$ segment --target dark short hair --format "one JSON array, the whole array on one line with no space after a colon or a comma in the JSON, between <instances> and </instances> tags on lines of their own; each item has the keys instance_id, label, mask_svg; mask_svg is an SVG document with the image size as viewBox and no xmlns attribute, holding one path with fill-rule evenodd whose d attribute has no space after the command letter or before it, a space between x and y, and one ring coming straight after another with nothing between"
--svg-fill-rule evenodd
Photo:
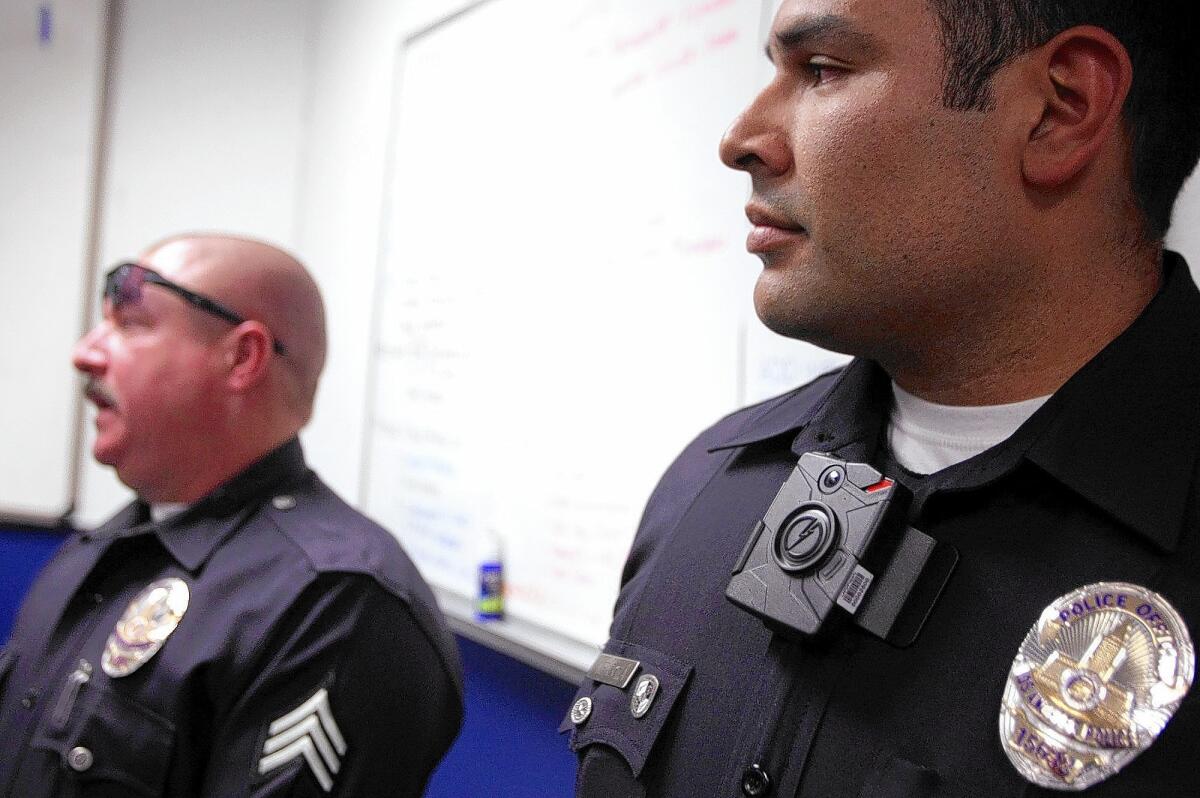
<instances>
[{"instance_id":1,"label":"dark short hair","mask_svg":"<svg viewBox=\"0 0 1200 798\"><path fill-rule=\"evenodd\" d=\"M1103 28L1119 40L1129 53L1134 69L1133 83L1124 108L1124 118L1130 136L1134 197L1144 217L1145 232L1153 241L1164 238L1177 196L1200 156L1200 26L1194 0L927 0L940 20L945 60L944 101L948 107L964 110L986 110L992 105L991 80L994 74L1014 57L1043 44L1070 27L1088 24Z\"/></svg>"}]
</instances>

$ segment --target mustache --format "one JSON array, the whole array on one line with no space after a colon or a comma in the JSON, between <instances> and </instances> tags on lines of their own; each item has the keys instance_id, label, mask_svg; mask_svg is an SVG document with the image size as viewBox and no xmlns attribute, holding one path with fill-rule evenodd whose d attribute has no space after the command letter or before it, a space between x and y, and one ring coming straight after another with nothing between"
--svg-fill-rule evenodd
<instances>
[{"instance_id":1,"label":"mustache","mask_svg":"<svg viewBox=\"0 0 1200 798\"><path fill-rule=\"evenodd\" d=\"M117 400L111 389L95 377L89 377L84 388L84 394L91 401L100 407L112 407L117 405Z\"/></svg>"}]
</instances>

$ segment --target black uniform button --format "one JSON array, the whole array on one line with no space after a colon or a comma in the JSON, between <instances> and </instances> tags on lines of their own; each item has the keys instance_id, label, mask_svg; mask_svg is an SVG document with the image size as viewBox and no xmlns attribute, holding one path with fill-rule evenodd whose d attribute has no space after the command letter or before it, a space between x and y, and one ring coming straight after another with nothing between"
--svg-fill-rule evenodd
<instances>
[{"instance_id":1,"label":"black uniform button","mask_svg":"<svg viewBox=\"0 0 1200 798\"><path fill-rule=\"evenodd\" d=\"M771 792L771 779L764 769L758 764L752 764L743 771L741 783L741 789L744 795L750 798L760 798L767 795Z\"/></svg>"},{"instance_id":2,"label":"black uniform button","mask_svg":"<svg viewBox=\"0 0 1200 798\"><path fill-rule=\"evenodd\" d=\"M31 688L21 700L22 706L26 709L32 709L36 706L39 695L36 689Z\"/></svg>"}]
</instances>

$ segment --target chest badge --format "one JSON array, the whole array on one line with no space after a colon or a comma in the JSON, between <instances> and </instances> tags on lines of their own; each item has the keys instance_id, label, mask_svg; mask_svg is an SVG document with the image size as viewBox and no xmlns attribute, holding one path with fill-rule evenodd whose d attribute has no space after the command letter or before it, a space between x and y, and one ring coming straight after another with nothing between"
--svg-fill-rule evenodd
<instances>
[{"instance_id":1,"label":"chest badge","mask_svg":"<svg viewBox=\"0 0 1200 798\"><path fill-rule=\"evenodd\" d=\"M1048 789L1080 791L1117 773L1158 738L1191 686L1194 674L1194 646L1181 616L1163 597L1143 587L1119 582L1092 584L1065 594L1044 610L1020 646L1005 685L999 719L1001 744L1008 758L1024 779Z\"/></svg>"},{"instance_id":2,"label":"chest badge","mask_svg":"<svg viewBox=\"0 0 1200 798\"><path fill-rule=\"evenodd\" d=\"M190 594L187 584L179 578L166 578L152 583L142 590L130 603L108 638L101 660L102 668L107 675L113 678L128 676L156 654L181 621L188 607Z\"/></svg>"}]
</instances>

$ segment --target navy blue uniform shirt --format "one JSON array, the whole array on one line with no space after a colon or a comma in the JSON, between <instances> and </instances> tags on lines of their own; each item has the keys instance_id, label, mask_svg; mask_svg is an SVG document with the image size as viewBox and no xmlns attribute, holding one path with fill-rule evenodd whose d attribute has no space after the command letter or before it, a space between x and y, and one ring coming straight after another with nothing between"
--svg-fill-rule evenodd
<instances>
[{"instance_id":1,"label":"navy blue uniform shirt","mask_svg":"<svg viewBox=\"0 0 1200 798\"><path fill-rule=\"evenodd\" d=\"M1075 375L1007 441L975 457L916 482L909 523L957 549L962 558L915 645L900 650L851 625L826 644L794 642L771 633L759 620L726 600L725 587L748 536L803 453L821 450L847 460L884 463L881 443L890 397L890 381L876 364L860 360L791 393L730 415L696 439L667 471L648 503L626 564L606 652L641 662L641 672L659 679L658 693L642 718L630 712L635 682L622 689L587 679L577 695L593 701L582 723L562 722L580 759L577 794L587 798L769 796L904 798L1058 795L1025 783L1000 748L998 717L1006 676L1024 636L1048 605L1071 590L1100 581L1127 581L1162 593L1180 613L1194 635L1200 631L1200 497L1196 494L1200 427L1200 296L1181 257L1167 253L1164 287L1134 324ZM1132 798L1199 796L1200 690L1193 689L1157 741L1119 773L1083 794Z\"/></svg>"},{"instance_id":2,"label":"navy blue uniform shirt","mask_svg":"<svg viewBox=\"0 0 1200 798\"><path fill-rule=\"evenodd\" d=\"M306 467L298 440L290 441L180 516L158 525L148 522L146 506L136 501L99 529L73 535L45 568L27 596L0 661L0 797L21 798L48 796L417 796L459 729L462 715L462 685L457 653L427 586L392 536L343 502ZM100 663L107 643L130 603L150 582L181 579L190 595L187 611L159 650L134 671L112 677Z\"/></svg>"}]
</instances>

